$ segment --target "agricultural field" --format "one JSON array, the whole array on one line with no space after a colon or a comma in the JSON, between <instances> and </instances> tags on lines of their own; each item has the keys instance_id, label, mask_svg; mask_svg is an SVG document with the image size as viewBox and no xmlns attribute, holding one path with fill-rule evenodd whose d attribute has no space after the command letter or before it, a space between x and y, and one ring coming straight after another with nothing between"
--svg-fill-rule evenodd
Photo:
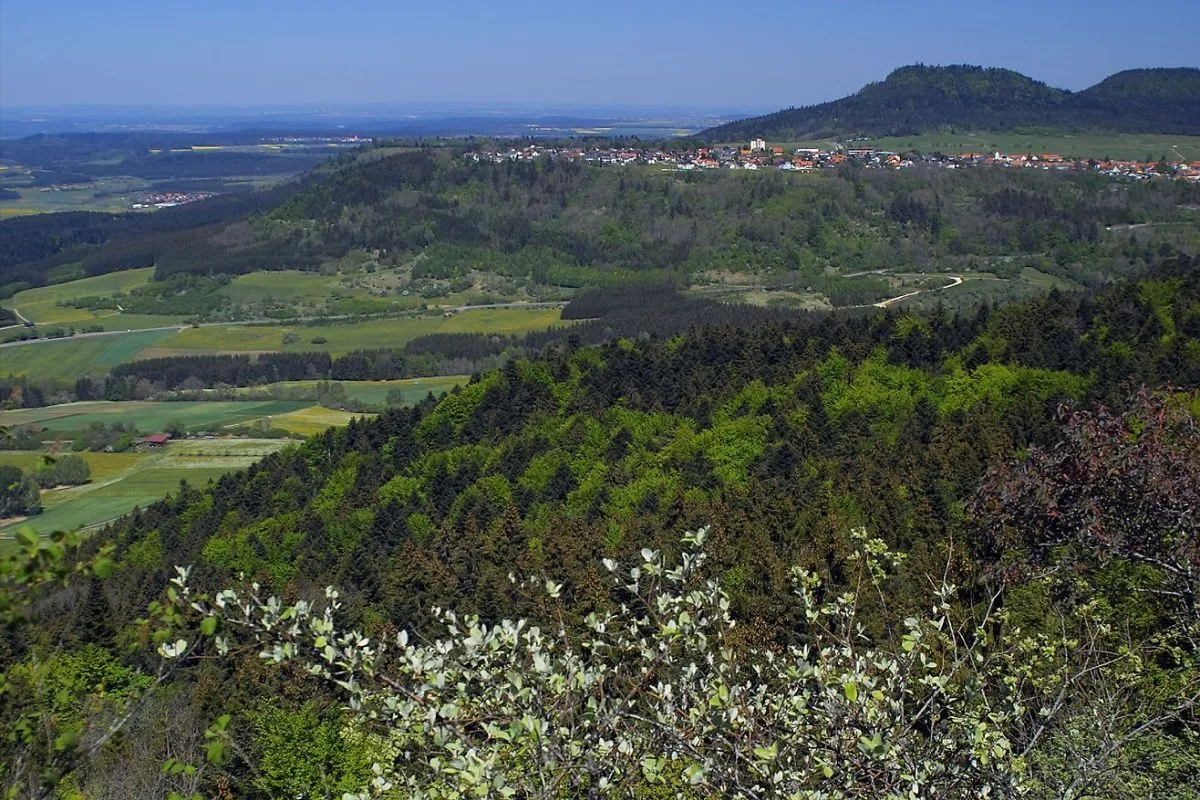
<instances>
[{"instance_id":1,"label":"agricultural field","mask_svg":"<svg viewBox=\"0 0 1200 800\"><path fill-rule=\"evenodd\" d=\"M268 401L198 401L184 402L126 401L90 401L27 409L0 411L0 425L14 426L34 424L44 427L49 437L60 435L66 436L86 430L93 423L100 422L106 425L133 423L141 433L162 432L171 422L177 422L189 430L220 430L262 420L272 424L280 416L307 409L313 404L309 401L272 400ZM328 424L345 424L332 421Z\"/></svg>"},{"instance_id":2,"label":"agricultural field","mask_svg":"<svg viewBox=\"0 0 1200 800\"><path fill-rule=\"evenodd\" d=\"M369 417L374 415L348 412L314 405L268 418L271 427L302 436L308 436L320 433L330 427L343 426L349 423L351 419L358 417Z\"/></svg>"},{"instance_id":3,"label":"agricultural field","mask_svg":"<svg viewBox=\"0 0 1200 800\"><path fill-rule=\"evenodd\" d=\"M98 311L59 305L60 302L91 296L110 297L115 294L126 293L151 281L154 271L153 267L120 271L22 291L0 303L4 307L17 309L26 318L42 326L81 327L101 324L106 330L151 328L182 324L178 317L127 314L109 309Z\"/></svg>"},{"instance_id":4,"label":"agricultural field","mask_svg":"<svg viewBox=\"0 0 1200 800\"><path fill-rule=\"evenodd\" d=\"M544 329L560 322L561 308L542 308L529 309L511 308L469 310L449 315L377 319L343 324L332 322L296 325L244 325L210 326L181 330L165 338L141 356L185 355L207 352L261 352L278 351L291 352L322 351L337 355L361 349L382 348L399 348L416 337L438 333L473 333L520 334ZM282 338L290 332L300 338L294 343L284 344Z\"/></svg>"},{"instance_id":5,"label":"agricultural field","mask_svg":"<svg viewBox=\"0 0 1200 800\"><path fill-rule=\"evenodd\" d=\"M1200 160L1200 136L1140 134L1048 134L1009 132L982 132L978 133L934 133L912 136L890 137L856 140L852 146L904 152L909 151L955 153L971 152L1034 153L1054 153L1067 157L1131 160L1158 159L1165 156L1168 161L1187 161ZM786 148L817 147L828 150L833 148L833 139L783 143Z\"/></svg>"},{"instance_id":6,"label":"agricultural field","mask_svg":"<svg viewBox=\"0 0 1200 800\"><path fill-rule=\"evenodd\" d=\"M28 525L40 533L98 525L161 499L178 488L181 480L193 485L203 485L230 471L245 468L264 456L284 448L290 443L286 440L254 439L214 439L173 442L155 451L118 453L82 453L92 470L92 482L81 486L42 491L43 512L22 522L12 522L0 528L0 538L7 538L18 525ZM25 470L36 469L42 457L41 453L0 451L0 464L12 464Z\"/></svg>"},{"instance_id":7,"label":"agricultural field","mask_svg":"<svg viewBox=\"0 0 1200 800\"><path fill-rule=\"evenodd\" d=\"M84 375L101 376L118 364L132 360L138 354L174 333L175 329L162 330L146 330L115 334L88 335L52 340L40 340L14 345L0 346L0 375L25 375L38 379L71 382Z\"/></svg>"},{"instance_id":8,"label":"agricultural field","mask_svg":"<svg viewBox=\"0 0 1200 800\"><path fill-rule=\"evenodd\" d=\"M253 272L237 276L226 286L221 288L218 293L245 303L259 302L268 300L321 299L343 288L342 276L338 275L326 275L314 272L291 270Z\"/></svg>"},{"instance_id":9,"label":"agricultural field","mask_svg":"<svg viewBox=\"0 0 1200 800\"><path fill-rule=\"evenodd\" d=\"M68 314L78 314L108 327L133 328L132 332L114 332L0 346L0 375L25 375L40 379L71 382L84 375L100 377L117 364L140 358L209 353L243 352L247 353L325 351L337 356L357 349L398 348L414 338L431 333L479 332L506 335L541 330L560 322L560 308L481 308L452 313L340 323L334 320L312 324L274 325L215 324L184 328L178 319L123 314L112 318L91 318L92 311L56 307L59 298L103 293L104 280L112 281L110 292L145 279L146 270L134 270L142 275L119 273L19 293L4 304L30 316L34 313L57 313L62 325L82 325L86 321L68 322ZM291 332L299 339L286 345L283 338ZM77 285L88 281L97 282L82 292Z\"/></svg>"}]
</instances>

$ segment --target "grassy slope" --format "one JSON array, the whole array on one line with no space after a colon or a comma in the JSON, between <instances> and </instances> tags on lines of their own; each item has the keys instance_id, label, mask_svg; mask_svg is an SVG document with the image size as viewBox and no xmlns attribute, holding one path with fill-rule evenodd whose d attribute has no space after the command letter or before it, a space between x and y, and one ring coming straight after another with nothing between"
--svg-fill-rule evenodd
<instances>
[{"instance_id":1,"label":"grassy slope","mask_svg":"<svg viewBox=\"0 0 1200 800\"><path fill-rule=\"evenodd\" d=\"M28 318L41 325L85 325L94 323L105 324L106 328L136 328L177 323L174 318L137 315L123 315L114 311L93 312L89 310L58 306L59 301L90 296L109 296L149 284L155 268L126 270L23 291L2 302L3 306L18 309ZM134 317L148 321L141 324L129 324ZM149 320L162 320L150 325Z\"/></svg>"}]
</instances>

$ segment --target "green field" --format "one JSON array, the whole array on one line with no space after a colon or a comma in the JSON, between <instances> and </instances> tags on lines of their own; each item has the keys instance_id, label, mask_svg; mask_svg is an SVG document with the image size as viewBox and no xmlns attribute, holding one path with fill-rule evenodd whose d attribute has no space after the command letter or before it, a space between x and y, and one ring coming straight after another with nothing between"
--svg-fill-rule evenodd
<instances>
[{"instance_id":1,"label":"green field","mask_svg":"<svg viewBox=\"0 0 1200 800\"><path fill-rule=\"evenodd\" d=\"M20 523L14 522L0 528L0 533L7 536L20 524L29 526L40 533L96 525L116 518L139 506L144 507L175 491L183 479L192 485L202 485L230 471L247 467L263 456L288 446L286 440L216 439L175 442L160 450L120 454L82 453L92 469L92 481L85 485L42 492L43 512ZM0 452L0 464L13 464L24 469L35 468L41 459L41 453L19 452Z\"/></svg>"},{"instance_id":2,"label":"green field","mask_svg":"<svg viewBox=\"0 0 1200 800\"><path fill-rule=\"evenodd\" d=\"M174 333L172 329L97 336L85 336L59 340L48 340L8 347L0 348L0 375L21 374L44 380L72 381L83 375L101 376L114 366L131 360L140 352Z\"/></svg>"},{"instance_id":3,"label":"green field","mask_svg":"<svg viewBox=\"0 0 1200 800\"><path fill-rule=\"evenodd\" d=\"M204 402L104 401L80 402L47 407L0 412L0 425L36 424L45 427L49 434L67 434L82 431L95 421L107 424L133 422L142 433L161 432L171 421L177 421L190 430L218 430L262 419L268 419L309 408L313 403L305 401L231 401Z\"/></svg>"},{"instance_id":4,"label":"green field","mask_svg":"<svg viewBox=\"0 0 1200 800\"><path fill-rule=\"evenodd\" d=\"M560 322L561 308L516 309L506 308L471 310L445 316L429 316L379 319L345 324L327 323L307 325L255 326L237 325L190 328L175 333L164 339L141 357L194 354L200 352L322 351L337 355L361 349L397 348L422 335L438 333L480 333L517 334L541 330ZM300 338L296 343L284 345L283 336L292 332ZM327 342L313 343L315 337L324 337Z\"/></svg>"},{"instance_id":5,"label":"green field","mask_svg":"<svg viewBox=\"0 0 1200 800\"><path fill-rule=\"evenodd\" d=\"M83 375L101 376L114 366L138 358L232 352L326 351L336 356L360 349L397 348L422 335L437 333L476 333L517 334L541 330L560 322L560 308L508 309L471 310L449 315L378 319L342 324L333 322L310 325L217 325L179 330L148 330L40 341L0 348L0 375L25 375L40 379L71 382ZM285 345L282 338L289 332L300 336L297 342ZM313 344L314 337L323 337L328 341Z\"/></svg>"},{"instance_id":6,"label":"green field","mask_svg":"<svg viewBox=\"0 0 1200 800\"><path fill-rule=\"evenodd\" d=\"M1200 136L1157 135L1153 134L1049 134L1006 132L982 132L978 133L933 133L910 136L874 138L844 144L854 147L870 147L884 150L904 152L909 151L955 153L965 152L1023 154L1055 153L1065 157L1130 160L1157 159L1164 156L1170 161L1187 161L1200 160ZM826 150L833 149L833 140L780 143L786 148L817 147Z\"/></svg>"},{"instance_id":7,"label":"green field","mask_svg":"<svg viewBox=\"0 0 1200 800\"><path fill-rule=\"evenodd\" d=\"M251 272L236 277L228 284L217 291L242 303L258 302L265 300L322 299L341 289L343 285L341 277L293 270Z\"/></svg>"},{"instance_id":8,"label":"green field","mask_svg":"<svg viewBox=\"0 0 1200 800\"><path fill-rule=\"evenodd\" d=\"M149 284L155 268L147 268L126 270L23 291L4 301L2 306L17 309L26 317L39 325L80 327L100 324L107 330L138 329L180 324L180 320L174 317L130 314L124 314L115 310L96 311L57 305L60 301L92 296L109 297L118 293L127 293L132 289Z\"/></svg>"},{"instance_id":9,"label":"green field","mask_svg":"<svg viewBox=\"0 0 1200 800\"><path fill-rule=\"evenodd\" d=\"M357 417L372 416L316 406L310 406L269 418L272 427L303 436L308 436L319 433L330 427L347 425L351 419Z\"/></svg>"}]
</instances>

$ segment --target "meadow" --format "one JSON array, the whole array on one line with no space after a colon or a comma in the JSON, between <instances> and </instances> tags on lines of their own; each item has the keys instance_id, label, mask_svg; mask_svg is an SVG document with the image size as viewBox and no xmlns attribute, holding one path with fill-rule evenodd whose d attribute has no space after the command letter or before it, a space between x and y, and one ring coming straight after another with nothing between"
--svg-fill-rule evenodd
<instances>
[{"instance_id":1,"label":"meadow","mask_svg":"<svg viewBox=\"0 0 1200 800\"><path fill-rule=\"evenodd\" d=\"M49 490L42 493L43 512L22 522L12 522L0 528L0 536L8 537L18 525L27 525L40 533L98 525L155 502L178 488L180 480L199 487L230 471L245 468L260 458L288 446L287 440L216 439L173 442L160 450L122 453L82 453L92 470L92 482L81 486ZM0 464L11 464L26 470L35 469L41 461L42 453L19 451L0 451Z\"/></svg>"},{"instance_id":2,"label":"meadow","mask_svg":"<svg viewBox=\"0 0 1200 800\"><path fill-rule=\"evenodd\" d=\"M227 285L217 291L242 303L249 303L269 300L320 299L342 288L342 278L338 275L324 275L320 273L291 270L253 272L237 276Z\"/></svg>"}]
</instances>

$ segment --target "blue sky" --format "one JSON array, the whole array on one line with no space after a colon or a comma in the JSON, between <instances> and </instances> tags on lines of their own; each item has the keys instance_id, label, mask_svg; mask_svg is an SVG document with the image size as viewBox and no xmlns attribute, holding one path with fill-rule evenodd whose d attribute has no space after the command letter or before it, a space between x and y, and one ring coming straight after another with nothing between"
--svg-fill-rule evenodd
<instances>
[{"instance_id":1,"label":"blue sky","mask_svg":"<svg viewBox=\"0 0 1200 800\"><path fill-rule=\"evenodd\" d=\"M766 109L817 102L843 95L905 63L971 63L1010 67L1062 88L1081 89L1120 69L1139 66L1194 66L1198 61L1195 0L1148 0L1138 3L1011 0L987 5L960 2L856 3L672 1L584 3L368 0L0 0L0 105L273 105L449 102L472 103L703 106L713 108Z\"/></svg>"}]
</instances>

